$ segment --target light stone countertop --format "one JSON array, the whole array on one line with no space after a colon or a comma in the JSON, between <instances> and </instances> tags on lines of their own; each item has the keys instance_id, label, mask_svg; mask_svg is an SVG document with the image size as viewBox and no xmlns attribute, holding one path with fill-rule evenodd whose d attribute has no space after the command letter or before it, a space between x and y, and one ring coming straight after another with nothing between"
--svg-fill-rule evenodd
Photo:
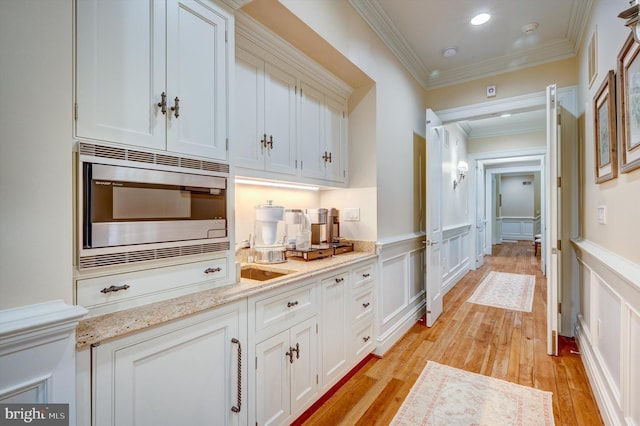
<instances>
[{"instance_id":1,"label":"light stone countertop","mask_svg":"<svg viewBox=\"0 0 640 426\"><path fill-rule=\"evenodd\" d=\"M82 320L76 328L76 349L80 350L110 340L191 315L231 302L245 298L259 293L291 284L366 260L375 259L376 255L371 252L356 251L327 258L305 262L304 260L290 259L284 263L269 265L258 265L266 269L273 268L295 271L283 276L265 281L250 280L242 278L240 282L225 286L202 291L134 308Z\"/></svg>"}]
</instances>

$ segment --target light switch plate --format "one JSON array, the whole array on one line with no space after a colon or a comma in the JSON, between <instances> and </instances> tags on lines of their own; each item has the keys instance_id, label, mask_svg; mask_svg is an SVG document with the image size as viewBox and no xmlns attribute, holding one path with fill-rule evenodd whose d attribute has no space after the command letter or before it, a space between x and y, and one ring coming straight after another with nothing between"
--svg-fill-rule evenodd
<instances>
[{"instance_id":1,"label":"light switch plate","mask_svg":"<svg viewBox=\"0 0 640 426\"><path fill-rule=\"evenodd\" d=\"M347 208L343 209L343 215L342 220L345 221L352 221L350 222L360 221L360 209L358 208Z\"/></svg>"},{"instance_id":2,"label":"light switch plate","mask_svg":"<svg viewBox=\"0 0 640 426\"><path fill-rule=\"evenodd\" d=\"M606 206L602 205L597 207L598 211L598 223L603 224L601 225L606 225Z\"/></svg>"}]
</instances>

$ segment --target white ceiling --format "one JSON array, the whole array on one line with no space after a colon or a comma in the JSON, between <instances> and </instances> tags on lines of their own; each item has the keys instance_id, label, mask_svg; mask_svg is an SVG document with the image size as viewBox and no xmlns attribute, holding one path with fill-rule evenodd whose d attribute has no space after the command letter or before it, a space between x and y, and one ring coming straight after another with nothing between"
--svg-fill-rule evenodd
<instances>
[{"instance_id":1,"label":"white ceiling","mask_svg":"<svg viewBox=\"0 0 640 426\"><path fill-rule=\"evenodd\" d=\"M348 0L351 4L394 53L425 89L436 88L575 56L579 48L579 44L593 0ZM472 26L468 21L479 12L488 12L493 16L488 23L478 27ZM524 34L521 30L523 26L535 22L539 28L532 34ZM449 47L456 47L459 54L449 58L443 57L442 50Z\"/></svg>"},{"instance_id":2,"label":"white ceiling","mask_svg":"<svg viewBox=\"0 0 640 426\"><path fill-rule=\"evenodd\" d=\"M579 44L593 0L348 0L351 4L426 90L442 87L575 56L580 48ZM532 111L507 118L492 118L460 123L471 138L520 133L545 129L545 111ZM475 28L470 23L471 18L480 12L488 12L493 16L488 23ZM521 28L531 23L538 23L537 31L526 35ZM454 47L458 50L456 56L445 58L441 52L448 47Z\"/></svg>"}]
</instances>

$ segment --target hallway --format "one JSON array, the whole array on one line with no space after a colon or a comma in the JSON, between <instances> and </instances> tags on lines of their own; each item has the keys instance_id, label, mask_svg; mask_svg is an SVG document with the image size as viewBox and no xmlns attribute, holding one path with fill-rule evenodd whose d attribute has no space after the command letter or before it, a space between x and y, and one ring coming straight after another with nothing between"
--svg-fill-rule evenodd
<instances>
[{"instance_id":1,"label":"hallway","mask_svg":"<svg viewBox=\"0 0 640 426\"><path fill-rule=\"evenodd\" d=\"M540 389L553 392L553 408L556 425L600 425L602 422L579 355L572 352L577 350L571 339L561 339L559 357L546 356L546 282L540 270L540 256L533 257L533 243L523 241L493 246L493 256L486 256L484 266L467 274L444 298L444 311L435 326L429 329L417 323L382 359L372 358L307 420L304 425L384 425L390 422L428 360ZM497 271L536 275L533 312L527 313L490 307L466 302L476 287L490 271Z\"/></svg>"}]
</instances>

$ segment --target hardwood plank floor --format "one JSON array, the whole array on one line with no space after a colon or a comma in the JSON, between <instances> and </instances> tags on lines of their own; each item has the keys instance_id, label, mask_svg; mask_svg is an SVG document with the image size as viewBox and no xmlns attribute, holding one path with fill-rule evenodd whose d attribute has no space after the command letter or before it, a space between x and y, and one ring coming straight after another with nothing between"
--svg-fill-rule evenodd
<instances>
[{"instance_id":1,"label":"hardwood plank floor","mask_svg":"<svg viewBox=\"0 0 640 426\"><path fill-rule=\"evenodd\" d=\"M473 372L553 392L553 411L556 425L599 425L603 424L581 360L572 339L561 338L559 357L551 357L546 354L546 281L540 270L540 255L534 257L532 242L517 242L494 246L492 256L486 256L484 266L469 273L444 297L444 313L433 327L429 328L418 322L383 358L373 358L306 420L305 425L385 425L390 422L420 374L428 360ZM533 311L529 313L502 309L473 304L466 301L481 281L491 271L536 275Z\"/></svg>"}]
</instances>

